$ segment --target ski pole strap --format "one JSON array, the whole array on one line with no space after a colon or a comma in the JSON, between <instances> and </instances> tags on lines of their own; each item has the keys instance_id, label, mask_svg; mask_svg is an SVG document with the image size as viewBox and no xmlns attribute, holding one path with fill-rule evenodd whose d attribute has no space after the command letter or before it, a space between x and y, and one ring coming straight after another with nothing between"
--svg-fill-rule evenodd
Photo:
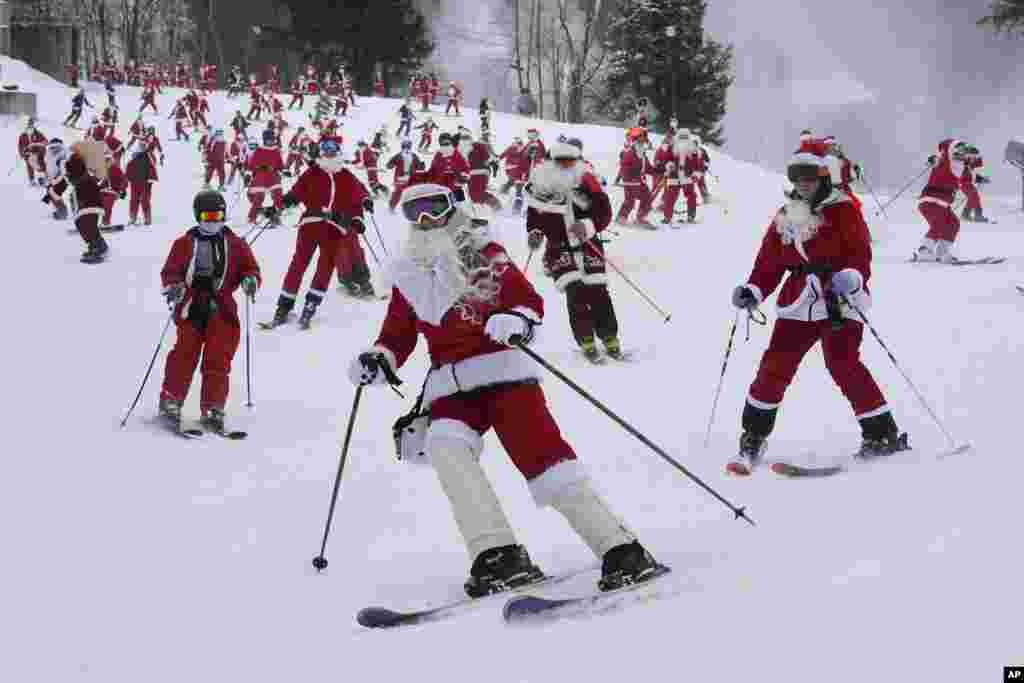
<instances>
[{"instance_id":1,"label":"ski pole strap","mask_svg":"<svg viewBox=\"0 0 1024 683\"><path fill-rule=\"evenodd\" d=\"M751 322L763 326L767 326L767 316L757 307L755 306L747 309L746 332L745 342L750 342Z\"/></svg>"}]
</instances>

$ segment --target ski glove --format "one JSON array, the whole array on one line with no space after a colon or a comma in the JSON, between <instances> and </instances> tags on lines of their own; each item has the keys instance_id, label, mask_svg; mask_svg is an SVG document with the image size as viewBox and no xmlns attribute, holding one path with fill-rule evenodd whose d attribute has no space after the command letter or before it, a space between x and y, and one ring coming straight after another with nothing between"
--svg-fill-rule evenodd
<instances>
[{"instance_id":1,"label":"ski glove","mask_svg":"<svg viewBox=\"0 0 1024 683\"><path fill-rule=\"evenodd\" d=\"M544 234L539 230L531 230L528 235L528 246L531 251L535 251L541 248L544 240Z\"/></svg>"},{"instance_id":2,"label":"ski glove","mask_svg":"<svg viewBox=\"0 0 1024 683\"><path fill-rule=\"evenodd\" d=\"M366 230L366 226L363 217L357 216L349 220L348 225L358 234L364 234Z\"/></svg>"},{"instance_id":3,"label":"ski glove","mask_svg":"<svg viewBox=\"0 0 1024 683\"><path fill-rule=\"evenodd\" d=\"M360 354L350 362L348 373L350 381L357 386L382 385L387 383L387 371L382 370L382 366L390 366L385 354L369 351Z\"/></svg>"},{"instance_id":4,"label":"ski glove","mask_svg":"<svg viewBox=\"0 0 1024 683\"><path fill-rule=\"evenodd\" d=\"M852 295L860 291L863 285L863 277L856 269L848 268L840 271L834 274L831 281L831 290L838 296L843 297Z\"/></svg>"},{"instance_id":5,"label":"ski glove","mask_svg":"<svg viewBox=\"0 0 1024 683\"><path fill-rule=\"evenodd\" d=\"M750 288L745 286L739 286L734 289L732 296L732 303L736 308L743 309L749 309L755 307L758 303L756 296Z\"/></svg>"},{"instance_id":6,"label":"ski glove","mask_svg":"<svg viewBox=\"0 0 1024 683\"><path fill-rule=\"evenodd\" d=\"M258 288L258 281L256 277L250 275L241 279L241 286L244 293L250 298L254 298Z\"/></svg>"},{"instance_id":7,"label":"ski glove","mask_svg":"<svg viewBox=\"0 0 1024 683\"><path fill-rule=\"evenodd\" d=\"M184 283L177 283L168 286L163 290L163 295L169 307L172 308L178 304L185 296L186 287Z\"/></svg>"},{"instance_id":8,"label":"ski glove","mask_svg":"<svg viewBox=\"0 0 1024 683\"><path fill-rule=\"evenodd\" d=\"M524 344L529 344L533 337L533 328L535 323L524 315L516 312L508 312L506 313L494 313L488 319L485 325L484 331L486 335L498 343L508 346L515 346L520 342Z\"/></svg>"},{"instance_id":9,"label":"ski glove","mask_svg":"<svg viewBox=\"0 0 1024 683\"><path fill-rule=\"evenodd\" d=\"M370 213L374 213L374 201L368 197L362 201L362 208L366 211Z\"/></svg>"},{"instance_id":10,"label":"ski glove","mask_svg":"<svg viewBox=\"0 0 1024 683\"><path fill-rule=\"evenodd\" d=\"M277 223L279 219L280 215L280 211L275 207L271 206L262 209L263 215L272 223Z\"/></svg>"}]
</instances>

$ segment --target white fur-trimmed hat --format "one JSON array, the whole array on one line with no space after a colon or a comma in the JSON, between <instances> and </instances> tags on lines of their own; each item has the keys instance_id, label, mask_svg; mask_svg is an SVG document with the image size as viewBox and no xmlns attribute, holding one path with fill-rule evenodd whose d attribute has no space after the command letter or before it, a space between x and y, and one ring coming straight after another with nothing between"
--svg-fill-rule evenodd
<instances>
[{"instance_id":1,"label":"white fur-trimmed hat","mask_svg":"<svg viewBox=\"0 0 1024 683\"><path fill-rule=\"evenodd\" d=\"M549 149L550 155L552 160L567 159L580 159L582 155L579 148L564 141L560 141L553 144Z\"/></svg>"}]
</instances>

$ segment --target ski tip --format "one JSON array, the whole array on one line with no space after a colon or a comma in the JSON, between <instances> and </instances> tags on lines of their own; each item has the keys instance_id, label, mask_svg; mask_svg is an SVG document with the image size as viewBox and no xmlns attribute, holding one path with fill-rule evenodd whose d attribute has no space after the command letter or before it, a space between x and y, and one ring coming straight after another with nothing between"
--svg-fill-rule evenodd
<instances>
[{"instance_id":1,"label":"ski tip","mask_svg":"<svg viewBox=\"0 0 1024 683\"><path fill-rule=\"evenodd\" d=\"M737 463L730 463L726 465L726 472L734 476L741 477L749 477L751 474L751 470L744 465Z\"/></svg>"},{"instance_id":2,"label":"ski tip","mask_svg":"<svg viewBox=\"0 0 1024 683\"><path fill-rule=\"evenodd\" d=\"M401 622L401 614L390 609L379 607L368 607L360 610L355 617L358 624L367 628L382 628L395 625Z\"/></svg>"},{"instance_id":3,"label":"ski tip","mask_svg":"<svg viewBox=\"0 0 1024 683\"><path fill-rule=\"evenodd\" d=\"M521 622L531 617L539 617L567 601L557 601L528 595L512 598L507 601L503 607L502 611L503 621L510 623Z\"/></svg>"}]
</instances>

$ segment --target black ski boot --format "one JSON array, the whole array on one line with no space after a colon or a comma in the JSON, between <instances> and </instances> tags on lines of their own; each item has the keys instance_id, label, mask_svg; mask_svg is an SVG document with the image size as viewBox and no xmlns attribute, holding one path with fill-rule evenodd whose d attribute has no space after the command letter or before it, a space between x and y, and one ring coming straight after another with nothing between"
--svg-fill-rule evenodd
<instances>
[{"instance_id":1,"label":"black ski boot","mask_svg":"<svg viewBox=\"0 0 1024 683\"><path fill-rule=\"evenodd\" d=\"M350 279L345 279L339 278L339 289L347 294L348 296L359 297L361 293L361 287L354 281Z\"/></svg>"},{"instance_id":2,"label":"black ski boot","mask_svg":"<svg viewBox=\"0 0 1024 683\"><path fill-rule=\"evenodd\" d=\"M225 414L222 409L215 407L210 407L203 411L200 421L201 426L207 430L220 433L224 432L225 426L224 420Z\"/></svg>"},{"instance_id":3,"label":"black ski boot","mask_svg":"<svg viewBox=\"0 0 1024 683\"><path fill-rule=\"evenodd\" d=\"M982 223L988 223L989 219L983 215L981 208L974 208L974 221Z\"/></svg>"},{"instance_id":4,"label":"black ski boot","mask_svg":"<svg viewBox=\"0 0 1024 683\"><path fill-rule=\"evenodd\" d=\"M616 546L606 552L602 560L602 576L598 583L598 588L602 591L609 591L649 580L656 574L659 566L652 556L648 553L638 541Z\"/></svg>"},{"instance_id":5,"label":"black ski boot","mask_svg":"<svg viewBox=\"0 0 1024 683\"><path fill-rule=\"evenodd\" d=\"M727 464L726 468L729 473L739 476L749 476L760 463L766 446L766 438L752 432L744 431L740 438L739 450L736 456Z\"/></svg>"},{"instance_id":6,"label":"black ski boot","mask_svg":"<svg viewBox=\"0 0 1024 683\"><path fill-rule=\"evenodd\" d=\"M281 295L278 300L273 320L271 324L275 327L286 323L289 315L295 303L294 299Z\"/></svg>"},{"instance_id":7,"label":"black ski boot","mask_svg":"<svg viewBox=\"0 0 1024 683\"><path fill-rule=\"evenodd\" d=\"M173 399L165 398L161 398L158 407L158 418L169 427L175 430L180 430L181 424L181 418L182 402Z\"/></svg>"},{"instance_id":8,"label":"black ski boot","mask_svg":"<svg viewBox=\"0 0 1024 683\"><path fill-rule=\"evenodd\" d=\"M888 412L860 420L862 431L862 445L854 457L864 460L891 455L898 452L910 449L907 433L900 434L892 414Z\"/></svg>"},{"instance_id":9,"label":"black ski boot","mask_svg":"<svg viewBox=\"0 0 1024 683\"><path fill-rule=\"evenodd\" d=\"M307 329L311 326L311 321L316 311L319 302L313 300L307 299L299 318L298 323L301 329Z\"/></svg>"},{"instance_id":10,"label":"black ski boot","mask_svg":"<svg viewBox=\"0 0 1024 683\"><path fill-rule=\"evenodd\" d=\"M81 262L92 264L99 263L104 260L109 248L102 236L101 236L89 243L88 250L81 256Z\"/></svg>"},{"instance_id":11,"label":"black ski boot","mask_svg":"<svg viewBox=\"0 0 1024 683\"><path fill-rule=\"evenodd\" d=\"M464 585L468 597L477 598L512 589L542 580L544 576L543 572L532 562L525 547L521 545L508 545L487 550L479 554L472 565L469 578Z\"/></svg>"}]
</instances>

